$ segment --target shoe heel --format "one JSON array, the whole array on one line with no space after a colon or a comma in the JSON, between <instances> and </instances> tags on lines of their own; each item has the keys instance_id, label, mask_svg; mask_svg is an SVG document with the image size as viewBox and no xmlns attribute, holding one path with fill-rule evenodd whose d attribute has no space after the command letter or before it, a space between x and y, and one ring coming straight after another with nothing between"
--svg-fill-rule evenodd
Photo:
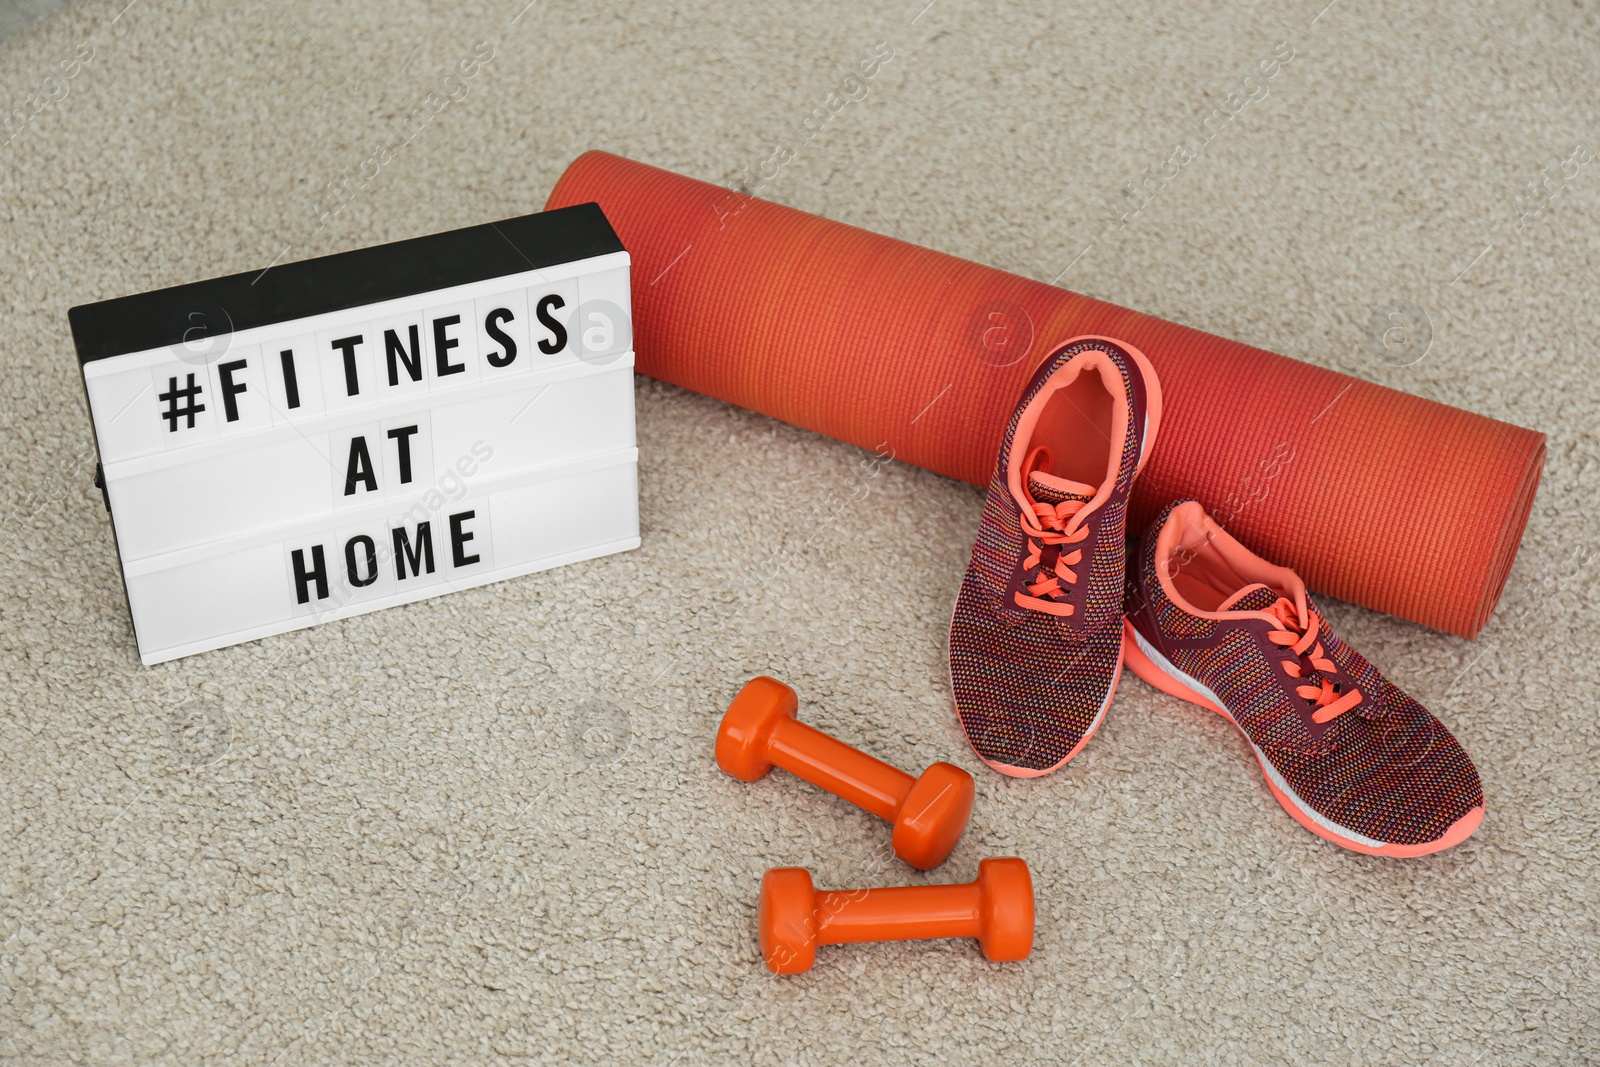
<instances>
[{"instance_id":1,"label":"shoe heel","mask_svg":"<svg viewBox=\"0 0 1600 1067\"><path fill-rule=\"evenodd\" d=\"M1169 695L1214 712L1233 721L1225 710L1200 696L1155 664L1140 648L1131 623L1125 618L1123 624L1123 653L1126 667L1147 684Z\"/></svg>"},{"instance_id":2,"label":"shoe heel","mask_svg":"<svg viewBox=\"0 0 1600 1067\"><path fill-rule=\"evenodd\" d=\"M1144 380L1146 395L1146 406L1144 443L1136 473L1141 473L1153 449L1161 422L1163 401L1161 386L1153 366L1142 351L1124 342L1119 342L1131 355Z\"/></svg>"}]
</instances>

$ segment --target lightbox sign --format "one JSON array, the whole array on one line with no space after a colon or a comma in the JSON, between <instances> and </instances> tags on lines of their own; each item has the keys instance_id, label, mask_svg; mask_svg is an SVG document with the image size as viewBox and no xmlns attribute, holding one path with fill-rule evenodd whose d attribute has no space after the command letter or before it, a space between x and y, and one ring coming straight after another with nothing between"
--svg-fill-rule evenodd
<instances>
[{"instance_id":1,"label":"lightbox sign","mask_svg":"<svg viewBox=\"0 0 1600 1067\"><path fill-rule=\"evenodd\" d=\"M639 543L628 255L597 205L589 204L74 308L69 313L92 416L104 482L141 659L153 663L636 547Z\"/></svg>"}]
</instances>

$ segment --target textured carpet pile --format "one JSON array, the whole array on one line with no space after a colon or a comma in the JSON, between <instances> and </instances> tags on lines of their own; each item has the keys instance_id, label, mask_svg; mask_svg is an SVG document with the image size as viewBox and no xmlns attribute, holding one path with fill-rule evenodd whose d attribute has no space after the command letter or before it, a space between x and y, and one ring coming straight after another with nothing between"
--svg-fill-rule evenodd
<instances>
[{"instance_id":1,"label":"textured carpet pile","mask_svg":"<svg viewBox=\"0 0 1600 1067\"><path fill-rule=\"evenodd\" d=\"M1164 3L797 5L486 3L459 5L83 0L0 43L0 840L0 1061L18 1063L809 1062L1572 1064L1600 1061L1596 528L1600 481L1597 270L1600 266L1600 20L1572 4ZM1357 857L1310 836L1280 810L1228 724L1126 678L1102 732L1067 769L1037 781L1002 780L971 757L950 710L943 633L981 507L978 491L648 380L639 380L641 550L148 669L137 661L65 311L72 304L534 211L566 164L591 146L611 150L1547 432L1550 462L1504 601L1481 638L1470 643L1338 603L1328 613L1347 638L1447 721L1480 764L1490 807L1482 830L1462 848L1411 863ZM755 892L764 868L801 863L826 887L971 879L982 856L1022 855L1035 870L1040 926L1030 962L992 965L967 941L825 949L808 976L766 978L754 942ZM974 770L980 785L972 828L945 868L921 876L890 857L883 823L781 773L745 786L716 771L710 741L726 699L756 672L791 682L807 719L908 769L945 757ZM864 58L893 55L863 81Z\"/></svg>"}]
</instances>

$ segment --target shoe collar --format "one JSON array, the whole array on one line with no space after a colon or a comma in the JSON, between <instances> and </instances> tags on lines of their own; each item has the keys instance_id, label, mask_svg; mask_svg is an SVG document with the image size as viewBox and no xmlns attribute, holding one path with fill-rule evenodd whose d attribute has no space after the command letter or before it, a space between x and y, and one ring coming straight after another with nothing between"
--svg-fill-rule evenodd
<instances>
[{"instance_id":1,"label":"shoe collar","mask_svg":"<svg viewBox=\"0 0 1600 1067\"><path fill-rule=\"evenodd\" d=\"M1033 395L1019 416L1008 446L1007 477L1009 491L1025 517L1031 516L1033 497L1028 493L1026 481L1031 478L1048 488L1077 497L1088 496L1087 503L1068 521L1071 529L1078 529L1110 498L1118 483L1129 423L1129 401L1123 372L1108 352L1098 349L1090 349L1079 353L1053 372ZM1029 447L1042 412L1058 390L1073 383L1080 374L1091 369L1098 373L1112 399L1112 430L1106 474L1097 488L1024 468L1034 449Z\"/></svg>"},{"instance_id":2,"label":"shoe collar","mask_svg":"<svg viewBox=\"0 0 1600 1067\"><path fill-rule=\"evenodd\" d=\"M1243 546L1208 515L1197 501L1186 500L1172 506L1156 538L1154 549L1154 570L1164 595L1182 610L1197 617L1221 621L1260 620L1279 627L1281 620L1269 610L1241 609L1236 605L1246 602L1254 604L1264 599L1250 595L1264 587L1292 603L1301 628L1309 624L1309 608L1305 584L1292 570L1269 563ZM1172 576L1200 552L1205 552L1208 567L1223 568L1235 590L1216 610L1203 610L1190 603L1177 589Z\"/></svg>"}]
</instances>

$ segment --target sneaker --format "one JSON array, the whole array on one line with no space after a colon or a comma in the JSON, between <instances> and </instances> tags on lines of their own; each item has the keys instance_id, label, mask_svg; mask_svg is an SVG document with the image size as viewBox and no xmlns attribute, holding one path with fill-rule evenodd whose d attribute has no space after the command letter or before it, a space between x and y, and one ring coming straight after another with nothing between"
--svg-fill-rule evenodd
<instances>
[{"instance_id":1,"label":"sneaker","mask_svg":"<svg viewBox=\"0 0 1600 1067\"><path fill-rule=\"evenodd\" d=\"M1200 504L1189 499L1169 505L1144 536L1130 573L1125 657L1135 674L1161 691L1222 714L1245 735L1276 799L1303 827L1348 849L1371 855L1416 857L1451 847L1470 836L1484 818L1484 797L1478 772L1462 746L1432 714L1393 684L1333 632L1296 575L1253 554L1205 514Z\"/></svg>"},{"instance_id":2,"label":"sneaker","mask_svg":"<svg viewBox=\"0 0 1600 1067\"><path fill-rule=\"evenodd\" d=\"M1120 676L1127 504L1135 478L1152 448L1159 422L1162 398L1154 370L1144 355L1125 343L1085 336L1066 343L1042 363L1021 395L1004 436L973 551L951 620L948 670L961 727L975 752L990 767L1014 777L1035 777L1059 768L1078 753L1099 726Z\"/></svg>"}]
</instances>

